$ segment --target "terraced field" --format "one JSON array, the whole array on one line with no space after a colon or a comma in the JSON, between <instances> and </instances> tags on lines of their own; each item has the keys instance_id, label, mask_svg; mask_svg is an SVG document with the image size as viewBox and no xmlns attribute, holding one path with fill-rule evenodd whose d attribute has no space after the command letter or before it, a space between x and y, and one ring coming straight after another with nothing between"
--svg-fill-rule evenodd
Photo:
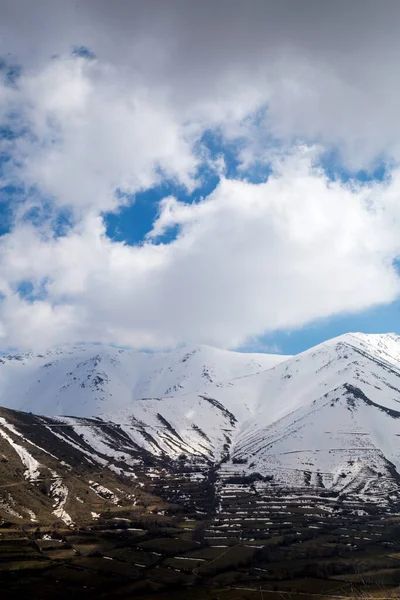
<instances>
[{"instance_id":1,"label":"terraced field","mask_svg":"<svg viewBox=\"0 0 400 600\"><path fill-rule=\"evenodd\" d=\"M152 506L150 511L139 513L136 507L108 507L100 510L100 516L89 528L17 526L5 523L0 529L0 571L2 598L27 598L35 591L35 598L120 598L180 600L279 598L352 598L362 593L374 597L395 597L400 583L400 518L393 510L382 512L376 504L360 503L360 499L342 498L314 488L283 490L270 481L243 478L239 468L231 465L218 471L213 468L181 468L159 478L155 472L150 478L151 498L160 497L159 506Z\"/></svg>"}]
</instances>

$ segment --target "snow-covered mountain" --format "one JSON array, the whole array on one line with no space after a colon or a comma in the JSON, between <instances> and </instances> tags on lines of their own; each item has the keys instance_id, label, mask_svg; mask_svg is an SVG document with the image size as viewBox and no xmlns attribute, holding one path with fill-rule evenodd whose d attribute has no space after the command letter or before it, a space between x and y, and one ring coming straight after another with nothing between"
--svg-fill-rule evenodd
<instances>
[{"instance_id":1,"label":"snow-covered mountain","mask_svg":"<svg viewBox=\"0 0 400 600\"><path fill-rule=\"evenodd\" d=\"M372 487L383 474L400 473L400 337L396 335L373 335L349 334L322 344L255 378L257 382L258 409L255 416L243 424L235 441L232 455L237 459L249 459L252 469L272 474L277 478L296 485L309 481L316 485L349 490L356 485L358 489Z\"/></svg>"},{"instance_id":2,"label":"snow-covered mountain","mask_svg":"<svg viewBox=\"0 0 400 600\"><path fill-rule=\"evenodd\" d=\"M24 355L3 357L0 367L0 405L44 415L40 417L4 409L0 421L0 454L14 451L23 465L25 476L32 484L45 472L57 471L59 480L63 481L60 464L64 463L74 470L78 464L86 469L107 468L108 475L121 474L134 478L138 476L165 479L166 473L195 465L204 471L217 468L219 482L253 478L266 496L277 489L312 489L317 494L332 493L357 497L359 501L376 503L382 506L397 505L400 495L400 337L394 334L375 335L346 334L292 357L232 353L207 347L156 354L147 354L96 346L81 346L53 351L43 356ZM48 454L61 461L57 467L48 465Z\"/></svg>"},{"instance_id":3,"label":"snow-covered mountain","mask_svg":"<svg viewBox=\"0 0 400 600\"><path fill-rule=\"evenodd\" d=\"M343 475L349 463L357 459L353 470L360 467L358 459L363 463L371 462L373 453L382 469L382 458L400 470L400 405L400 338L395 335L376 335L348 334L327 342L259 373L209 385L206 390L174 398L140 400L103 415L106 420L117 422L140 445L153 452L177 452L203 453L216 460L228 455L241 461L247 460L252 470L273 474L282 480L300 483L304 480L304 472L321 473L323 485L338 485L336 471L341 473L340 483L345 483ZM149 436L151 431L157 439L157 449ZM145 424L146 439L142 438L144 429L137 424Z\"/></svg>"},{"instance_id":4,"label":"snow-covered mountain","mask_svg":"<svg viewBox=\"0 0 400 600\"><path fill-rule=\"evenodd\" d=\"M101 345L64 346L41 354L12 354L0 356L0 406L48 415L91 416L130 405L135 399L148 398L172 397L199 390L204 390L214 383L228 381L270 368L288 357L277 355L255 354L226 351L203 345L192 349L185 348L168 352L147 353Z\"/></svg>"}]
</instances>

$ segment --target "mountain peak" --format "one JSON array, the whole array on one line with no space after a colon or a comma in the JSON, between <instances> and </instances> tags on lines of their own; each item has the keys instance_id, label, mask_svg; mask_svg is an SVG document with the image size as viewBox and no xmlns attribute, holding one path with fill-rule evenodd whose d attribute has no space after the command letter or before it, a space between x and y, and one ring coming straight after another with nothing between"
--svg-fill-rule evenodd
<instances>
[{"instance_id":1,"label":"mountain peak","mask_svg":"<svg viewBox=\"0 0 400 600\"><path fill-rule=\"evenodd\" d=\"M42 354L13 354L0 358L0 406L50 415L72 414L76 416L91 416L118 410L140 398L174 396L207 389L210 385L253 374L272 367L287 358L275 355L237 353L206 346L187 347L169 351L149 353L97 344L56 347Z\"/></svg>"},{"instance_id":2,"label":"mountain peak","mask_svg":"<svg viewBox=\"0 0 400 600\"><path fill-rule=\"evenodd\" d=\"M359 498L387 504L392 497L400 499L400 486L397 479L400 472L400 338L395 334L370 334L350 333L331 340L293 357L245 354L201 346L151 354L95 345L69 347L44 354L7 357L0 363L0 403L26 412L2 411L0 422L0 443L16 452L32 481L43 466L43 453L38 455L42 443L48 443L48 456L67 456L67 464L88 461L115 472L134 475L140 460L145 473L148 464L168 459L170 466L181 460L188 466L202 464L222 472L260 478L266 485L273 479L274 489L311 488L316 495L323 489L355 494Z\"/></svg>"},{"instance_id":3,"label":"mountain peak","mask_svg":"<svg viewBox=\"0 0 400 600\"><path fill-rule=\"evenodd\" d=\"M400 336L395 333L383 333L375 334L356 332L350 332L325 341L312 348L309 349L302 353L302 355L313 355L319 352L325 352L331 349L345 346L351 349L367 353L378 359L386 360L395 364L400 364Z\"/></svg>"}]
</instances>

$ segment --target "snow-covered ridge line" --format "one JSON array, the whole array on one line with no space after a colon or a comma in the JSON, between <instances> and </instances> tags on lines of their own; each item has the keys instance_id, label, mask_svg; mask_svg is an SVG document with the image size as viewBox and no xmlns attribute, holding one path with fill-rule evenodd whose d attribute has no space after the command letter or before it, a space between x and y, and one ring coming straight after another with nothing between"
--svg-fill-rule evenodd
<instances>
[{"instance_id":1,"label":"snow-covered ridge line","mask_svg":"<svg viewBox=\"0 0 400 600\"><path fill-rule=\"evenodd\" d=\"M37 419L35 426L41 426L52 439L89 465L101 464L110 471L135 477L137 465L147 456L161 461L165 458L205 465L221 463L223 479L249 477L255 486L259 480L266 486L270 480L283 486L357 493L361 498L374 497L383 502L395 495L397 475L400 471L400 338L393 334L382 335L348 334L326 342L293 357L250 356L207 348L149 355L113 349L102 352L79 348L79 352L58 353L51 362L45 357L9 361L0 365L0 393L10 373L17 377L15 396L25 409L40 412L35 407L40 403L46 408L51 399L59 410L74 417L61 416L51 419Z\"/></svg>"},{"instance_id":2,"label":"snow-covered ridge line","mask_svg":"<svg viewBox=\"0 0 400 600\"><path fill-rule=\"evenodd\" d=\"M232 380L270 368L288 358L284 356L261 354L249 354L234 352L203 346L191 350L187 348L151 354L106 346L80 345L51 350L46 353L35 355L31 353L8 355L0 358L0 406L51 416L61 415L90 416L117 410L140 398L150 398L173 397L206 389L216 384L227 385Z\"/></svg>"}]
</instances>

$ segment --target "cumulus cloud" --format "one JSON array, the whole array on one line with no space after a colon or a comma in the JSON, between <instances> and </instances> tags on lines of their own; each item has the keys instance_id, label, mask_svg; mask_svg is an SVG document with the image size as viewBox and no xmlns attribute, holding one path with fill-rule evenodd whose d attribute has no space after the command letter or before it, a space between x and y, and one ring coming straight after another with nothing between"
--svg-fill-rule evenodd
<instances>
[{"instance_id":1,"label":"cumulus cloud","mask_svg":"<svg viewBox=\"0 0 400 600\"><path fill-rule=\"evenodd\" d=\"M1 313L4 339L30 344L90 339L127 344L139 347L164 347L178 343L200 341L232 347L265 330L296 327L313 319L345 311L351 312L394 299L400 291L400 283L392 263L400 250L398 231L400 214L395 200L400 190L400 173L396 172L390 181L366 186L354 186L331 182L314 164L316 155L303 147L276 165L274 173L265 183L253 184L244 181L223 179L211 195L199 202L189 205L171 197L162 201L160 214L146 244L134 247L112 241L106 236L101 218L92 216L67 236L43 240L32 226L27 225L2 238L0 275L6 300ZM32 280L38 287L44 280L48 297L31 302L21 299L15 291L18 281ZM171 243L156 243L158 235L177 225L180 233Z\"/></svg>"},{"instance_id":2,"label":"cumulus cloud","mask_svg":"<svg viewBox=\"0 0 400 600\"><path fill-rule=\"evenodd\" d=\"M79 2L41 0L34 4L28 0L1 0L2 16L0 27L0 54L13 56L30 70L44 68L50 56L68 53L73 46L88 45L102 62L124 69L130 82L140 80L146 86L167 93L173 107L185 118L213 121L234 129L238 120L261 106L269 106L262 128L287 142L302 137L312 142L316 140L337 145L354 167L367 166L381 153L399 156L397 107L400 91L400 75L398 70L400 7L396 0L386 0L385 9L375 0L336 1L330 3L306 0L300 4L292 1L254 0L250 8L245 0L207 0L197 3L180 0L138 0L131 2L116 0L111 4L106 0L87 0Z\"/></svg>"},{"instance_id":3,"label":"cumulus cloud","mask_svg":"<svg viewBox=\"0 0 400 600\"><path fill-rule=\"evenodd\" d=\"M28 132L7 143L13 159L5 173L11 183L22 182L27 189L34 188L60 206L72 207L80 212L95 207L100 211L113 210L121 201L121 195L147 189L160 182L161 176L174 179L191 188L198 161L193 152L190 132L186 132L165 103L161 91L155 92L142 85L139 78L133 82L127 81L123 70L97 61L67 55L52 60L41 70L23 75L14 89L8 95L8 109L14 128L17 121L20 130Z\"/></svg>"},{"instance_id":4,"label":"cumulus cloud","mask_svg":"<svg viewBox=\"0 0 400 600\"><path fill-rule=\"evenodd\" d=\"M0 136L1 185L18 191L12 231L0 239L0 333L4 344L31 346L81 340L108 341L142 347L164 347L183 342L205 342L232 347L272 329L297 327L320 317L360 310L396 299L400 283L394 264L399 253L400 129L397 116L400 93L400 74L398 69L400 5L388 0L384 10L374 0L329 3L255 0L250 5L240 0L194 3L176 0L58 2L17 0L1 0L0 53L4 84L0 86L0 125L11 134ZM178 192L161 200L158 216L144 242L132 247L107 238L103 213L117 210L137 193L169 180L193 193L204 175L204 166L221 176L213 193L192 204L181 202ZM320 167L323 152L338 150L345 169L367 168L384 159L390 175L385 181L366 184L331 182ZM204 135L211 130L233 148L242 179L224 176L225 156L211 157L204 144ZM245 178L256 163L273 174L257 185ZM69 221L61 236L57 223L62 211L68 211ZM28 298L19 292L27 281L33 290ZM177 236L166 243L164 234L177 230ZM33 208L40 209L40 221L31 218ZM15 65L22 71L9 79ZM86 46L91 52L73 51Z\"/></svg>"}]
</instances>

